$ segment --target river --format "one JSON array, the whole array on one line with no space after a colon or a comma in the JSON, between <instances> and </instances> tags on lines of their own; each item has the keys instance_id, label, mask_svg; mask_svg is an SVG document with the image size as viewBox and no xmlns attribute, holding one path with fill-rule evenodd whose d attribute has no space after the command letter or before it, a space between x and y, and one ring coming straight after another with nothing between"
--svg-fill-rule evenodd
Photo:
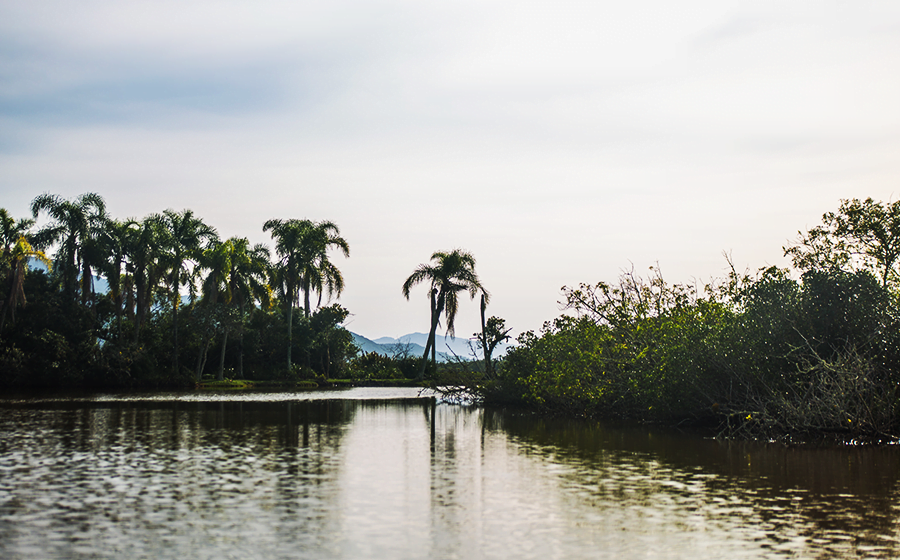
<instances>
[{"instance_id":1,"label":"river","mask_svg":"<svg viewBox=\"0 0 900 560\"><path fill-rule=\"evenodd\" d=\"M548 420L525 414L442 403L434 404L411 389L355 389L292 393L164 393L58 398L0 399L0 558L261 558L430 558L434 559L527 558L900 558L900 456L896 447L788 447L776 444L718 441L669 430L613 427L593 422Z\"/></svg>"}]
</instances>

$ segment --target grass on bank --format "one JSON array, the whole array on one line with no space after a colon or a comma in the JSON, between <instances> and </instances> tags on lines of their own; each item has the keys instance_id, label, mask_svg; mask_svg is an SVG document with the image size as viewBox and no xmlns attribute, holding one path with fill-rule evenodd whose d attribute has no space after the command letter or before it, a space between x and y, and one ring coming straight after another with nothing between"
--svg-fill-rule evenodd
<instances>
[{"instance_id":1,"label":"grass on bank","mask_svg":"<svg viewBox=\"0 0 900 560\"><path fill-rule=\"evenodd\" d=\"M224 380L214 380L202 381L196 384L196 389L207 390L240 390L263 389L305 389L351 387L420 387L424 384L415 380L405 379L371 379L367 380L349 379L301 380L293 381L271 380L240 380L226 379Z\"/></svg>"}]
</instances>

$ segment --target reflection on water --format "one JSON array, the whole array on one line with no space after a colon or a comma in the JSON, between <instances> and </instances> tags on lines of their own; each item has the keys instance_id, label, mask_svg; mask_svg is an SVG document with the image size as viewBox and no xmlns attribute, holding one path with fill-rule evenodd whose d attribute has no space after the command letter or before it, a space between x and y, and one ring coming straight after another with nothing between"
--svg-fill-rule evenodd
<instances>
[{"instance_id":1,"label":"reflection on water","mask_svg":"<svg viewBox=\"0 0 900 560\"><path fill-rule=\"evenodd\" d=\"M384 400L392 394L383 390L324 400L253 395L202 400L186 397L0 402L0 558L45 558L223 558L696 558L699 553L711 558L888 558L900 556L897 515L900 457L894 448L810 449L705 440L656 430L611 428L591 423L542 421L529 416L440 404L400 391L405 400Z\"/></svg>"}]
</instances>

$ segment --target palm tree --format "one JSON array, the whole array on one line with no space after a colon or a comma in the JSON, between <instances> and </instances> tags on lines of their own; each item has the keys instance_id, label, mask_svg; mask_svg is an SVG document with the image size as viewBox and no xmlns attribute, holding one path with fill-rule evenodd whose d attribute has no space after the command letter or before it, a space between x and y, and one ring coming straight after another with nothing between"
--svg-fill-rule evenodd
<instances>
[{"instance_id":1,"label":"palm tree","mask_svg":"<svg viewBox=\"0 0 900 560\"><path fill-rule=\"evenodd\" d=\"M192 295L194 291L192 269L189 264L199 257L204 244L208 244L218 239L217 231L195 216L191 210L175 211L167 208L160 218L165 234L163 242L166 251L164 261L166 265L172 305L173 343L173 368L176 375L178 371L178 309L180 302L180 289L182 285L189 285Z\"/></svg>"},{"instance_id":2,"label":"palm tree","mask_svg":"<svg viewBox=\"0 0 900 560\"><path fill-rule=\"evenodd\" d=\"M417 284L424 282L430 283L431 313L431 325L418 378L423 378L430 350L432 354L432 362L435 363L435 337L437 325L441 314L445 314L447 325L447 333L453 337L455 333L454 323L458 308L458 292L467 291L473 300L480 290L484 296L485 303L489 302L489 294L481 284L475 271L475 260L471 253L458 249L448 252L435 252L431 257L432 264L420 264L402 285L402 294L409 300L410 289Z\"/></svg>"},{"instance_id":3,"label":"palm tree","mask_svg":"<svg viewBox=\"0 0 900 560\"><path fill-rule=\"evenodd\" d=\"M17 220L11 217L5 208L0 208L0 245L2 245L2 254L7 256L20 238L27 235L28 230L35 224L34 220L25 218Z\"/></svg>"},{"instance_id":4,"label":"palm tree","mask_svg":"<svg viewBox=\"0 0 900 560\"><path fill-rule=\"evenodd\" d=\"M5 321L7 312L11 310L14 314L14 305L10 304L11 299L14 303L24 302L24 292L18 293L21 291L27 259L23 254L34 250L28 245L26 249L22 244L22 239L27 244L25 236L34 223L31 219L14 220L5 208L0 208L0 278L3 284L10 286L10 296L0 301L0 330Z\"/></svg>"},{"instance_id":5,"label":"palm tree","mask_svg":"<svg viewBox=\"0 0 900 560\"><path fill-rule=\"evenodd\" d=\"M340 236L339 228L333 222L327 221L313 223L304 237L301 255L305 258L301 259L301 282L304 295L304 304L305 314L307 318L311 315L310 292L315 291L318 295L317 309L321 304L323 292L330 298L334 295L340 296L344 288L344 281L341 272L328 258L328 249L332 247L339 248L345 257L349 257L349 246L345 239Z\"/></svg>"},{"instance_id":6,"label":"palm tree","mask_svg":"<svg viewBox=\"0 0 900 560\"><path fill-rule=\"evenodd\" d=\"M292 370L293 308L298 296L298 288L300 272L300 248L304 230L309 222L305 220L286 220L274 219L266 221L263 227L263 231L271 230L271 234L276 243L276 253L280 259L274 270L274 283L278 290L280 297L286 308L287 321L287 364L288 372Z\"/></svg>"},{"instance_id":7,"label":"palm tree","mask_svg":"<svg viewBox=\"0 0 900 560\"><path fill-rule=\"evenodd\" d=\"M8 315L15 322L15 309L20 304L25 306L26 302L24 290L24 279L28 261L33 258L43 262L49 268L51 264L49 259L40 251L33 249L24 236L20 236L16 243L10 247L8 251L4 249L3 260L4 267L8 266L8 272L7 276L9 289L7 297L3 302L0 312L0 331L1 333Z\"/></svg>"},{"instance_id":8,"label":"palm tree","mask_svg":"<svg viewBox=\"0 0 900 560\"><path fill-rule=\"evenodd\" d=\"M205 251L201 263L209 271L203 283L204 298L207 304L215 306L221 298L224 312L222 322L223 338L217 378L222 381L224 374L224 360L230 328L228 317L228 309L237 310L239 314L238 322L242 326L245 304L260 301L265 305L269 305L271 291L267 283L269 268L269 251L264 245L257 245L251 248L247 239L234 237L222 243L218 243ZM199 379L205 359L201 358L197 375ZM238 374L243 375L241 357Z\"/></svg>"},{"instance_id":9,"label":"palm tree","mask_svg":"<svg viewBox=\"0 0 900 560\"><path fill-rule=\"evenodd\" d=\"M139 232L142 225L132 218L125 221L109 219L98 239L100 253L107 257L101 264L101 272L106 278L109 286L110 294L116 309L116 319L117 339L121 336L122 315L125 307L124 292L131 290L131 281L125 282L122 274L123 266L126 262L131 241Z\"/></svg>"},{"instance_id":10,"label":"palm tree","mask_svg":"<svg viewBox=\"0 0 900 560\"><path fill-rule=\"evenodd\" d=\"M328 258L328 250L332 247L337 247L349 258L349 245L340 235L338 226L329 221L316 222L293 219L288 220L272 219L264 223L263 231L272 231L272 235L276 242L276 253L281 259L276 268L276 284L285 303L288 319L288 369L292 367L291 355L293 322L292 318L294 305L298 301L301 289L304 295L304 310L307 317L311 315L310 293L315 290L319 295L319 305L324 291L329 298L333 295L340 295L344 288L344 281L341 272Z\"/></svg>"},{"instance_id":11,"label":"palm tree","mask_svg":"<svg viewBox=\"0 0 900 560\"><path fill-rule=\"evenodd\" d=\"M91 268L95 263L88 255L88 247L107 221L105 202L100 195L93 193L85 193L72 200L68 200L56 195L45 193L33 199L31 207L33 217L37 218L42 210L53 219L50 223L35 234L33 243L40 249L56 243L60 243L56 254L57 270L61 277L64 292L74 300L76 294L79 274L81 275L81 303L86 304L92 292L92 275Z\"/></svg>"},{"instance_id":12,"label":"palm tree","mask_svg":"<svg viewBox=\"0 0 900 560\"><path fill-rule=\"evenodd\" d=\"M154 291L158 289L159 283L164 273L163 266L163 248L164 228L161 215L151 214L143 219L135 228L128 230L125 237L126 275L123 284L123 292L125 292L125 302L126 316L134 321L134 341L137 342L141 331L150 313Z\"/></svg>"},{"instance_id":13,"label":"palm tree","mask_svg":"<svg viewBox=\"0 0 900 560\"><path fill-rule=\"evenodd\" d=\"M231 240L224 242L214 242L199 255L197 268L208 271L201 285L202 298L195 310L200 311L202 336L205 340L201 346L198 357L195 373L195 380L200 381L205 364L209 346L215 335L217 322L222 326L224 335L222 359L224 356L224 348L227 343L227 317L224 316L225 306L219 304L220 298L230 302L231 294L228 290L228 272L231 267Z\"/></svg>"},{"instance_id":14,"label":"palm tree","mask_svg":"<svg viewBox=\"0 0 900 560\"><path fill-rule=\"evenodd\" d=\"M249 305L253 306L257 302L267 309L271 304L272 292L269 283L271 269L269 249L260 243L250 247L247 238L231 238L232 245L231 268L229 276L229 289L231 296L232 304L237 306L239 314L239 348L238 377L243 378L243 330L245 311L245 306Z\"/></svg>"}]
</instances>

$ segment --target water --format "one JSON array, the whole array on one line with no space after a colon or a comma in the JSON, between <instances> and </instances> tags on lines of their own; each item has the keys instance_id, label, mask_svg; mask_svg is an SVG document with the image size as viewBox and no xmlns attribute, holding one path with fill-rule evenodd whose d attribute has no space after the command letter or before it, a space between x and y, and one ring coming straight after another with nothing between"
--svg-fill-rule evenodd
<instances>
[{"instance_id":1,"label":"water","mask_svg":"<svg viewBox=\"0 0 900 560\"><path fill-rule=\"evenodd\" d=\"M697 558L891 558L900 556L898 521L900 457L896 448L791 448L774 445L720 442L662 430L613 428L593 423L542 420L526 415L431 403L410 389L359 390L309 393L107 395L84 399L0 400L0 558Z\"/></svg>"}]
</instances>

